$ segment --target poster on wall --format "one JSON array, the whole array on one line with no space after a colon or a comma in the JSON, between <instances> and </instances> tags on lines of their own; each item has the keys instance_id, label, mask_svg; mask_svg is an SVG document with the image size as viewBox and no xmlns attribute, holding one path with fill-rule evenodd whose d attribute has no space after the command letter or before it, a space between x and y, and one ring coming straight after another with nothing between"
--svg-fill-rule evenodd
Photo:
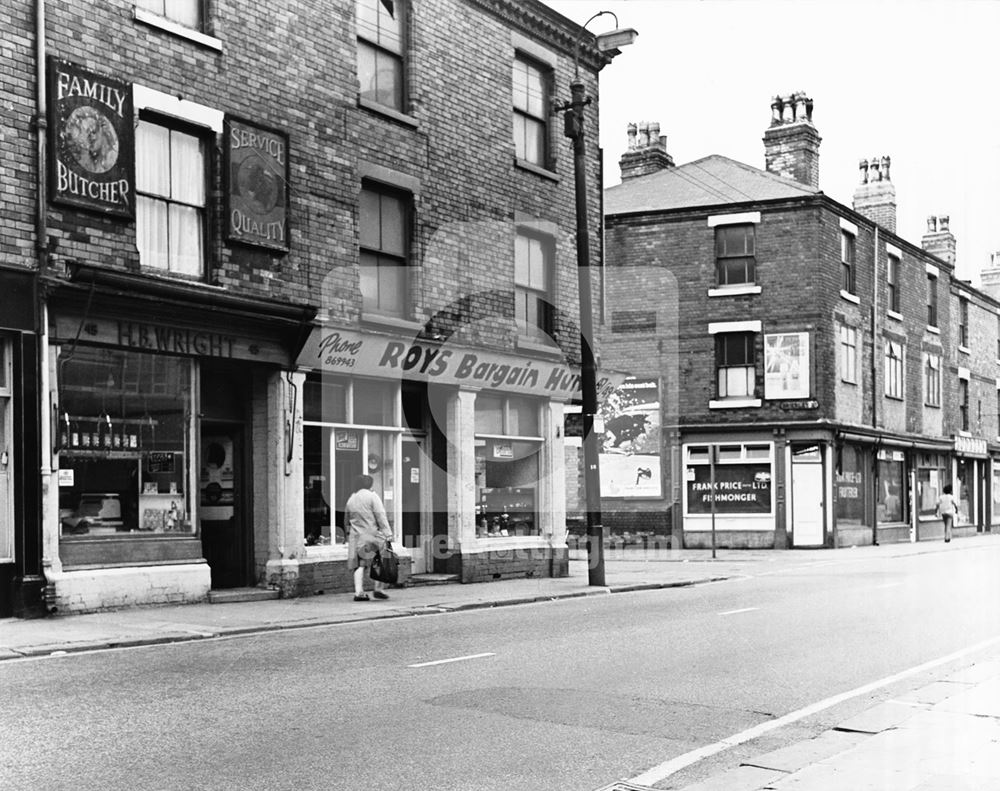
<instances>
[{"instance_id":1,"label":"poster on wall","mask_svg":"<svg viewBox=\"0 0 1000 791\"><path fill-rule=\"evenodd\" d=\"M234 514L234 450L232 437L223 435L203 436L202 443L202 458L200 468L200 517L205 520L229 520Z\"/></svg>"},{"instance_id":2,"label":"poster on wall","mask_svg":"<svg viewBox=\"0 0 1000 791\"><path fill-rule=\"evenodd\" d=\"M226 236L228 240L278 251L287 251L289 247L287 230L288 216L288 183L289 171L287 135L228 115L224 122L227 182L225 190L226 204Z\"/></svg>"},{"instance_id":3,"label":"poster on wall","mask_svg":"<svg viewBox=\"0 0 1000 791\"><path fill-rule=\"evenodd\" d=\"M809 332L765 334L765 399L772 400L809 398L810 392Z\"/></svg>"},{"instance_id":4,"label":"poster on wall","mask_svg":"<svg viewBox=\"0 0 1000 791\"><path fill-rule=\"evenodd\" d=\"M131 219L135 216L134 179L134 116L131 84L84 68L76 64L49 56L47 63L47 87L50 104L49 129L49 173L50 197L52 201L113 216Z\"/></svg>"},{"instance_id":5,"label":"poster on wall","mask_svg":"<svg viewBox=\"0 0 1000 791\"><path fill-rule=\"evenodd\" d=\"M715 464L714 489L710 465L700 465L688 467L686 476L687 496L687 513L692 514L710 514L713 510L717 514L771 514L771 472L769 464Z\"/></svg>"},{"instance_id":6,"label":"poster on wall","mask_svg":"<svg viewBox=\"0 0 1000 791\"><path fill-rule=\"evenodd\" d=\"M599 438L600 446L599 458L602 497L642 498L662 496L661 480L660 433L661 425L659 380L655 378L633 378L627 379L601 403L600 412L604 422L604 435Z\"/></svg>"}]
</instances>

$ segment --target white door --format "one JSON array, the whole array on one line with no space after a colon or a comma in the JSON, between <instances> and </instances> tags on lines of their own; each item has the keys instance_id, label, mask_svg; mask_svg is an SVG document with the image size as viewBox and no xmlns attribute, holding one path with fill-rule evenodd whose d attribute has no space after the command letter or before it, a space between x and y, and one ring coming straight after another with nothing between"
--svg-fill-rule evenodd
<instances>
[{"instance_id":1,"label":"white door","mask_svg":"<svg viewBox=\"0 0 1000 791\"><path fill-rule=\"evenodd\" d=\"M824 505L823 464L815 462L797 462L793 460L792 469L792 542L794 547L811 547L824 545Z\"/></svg>"},{"instance_id":2,"label":"white door","mask_svg":"<svg viewBox=\"0 0 1000 791\"><path fill-rule=\"evenodd\" d=\"M401 460L401 518L402 522L400 531L403 544L411 553L412 561L412 573L426 573L432 571L432 561L429 543L430 539L423 510L424 490L427 484L425 470L422 440L414 438L407 438L402 441Z\"/></svg>"}]
</instances>

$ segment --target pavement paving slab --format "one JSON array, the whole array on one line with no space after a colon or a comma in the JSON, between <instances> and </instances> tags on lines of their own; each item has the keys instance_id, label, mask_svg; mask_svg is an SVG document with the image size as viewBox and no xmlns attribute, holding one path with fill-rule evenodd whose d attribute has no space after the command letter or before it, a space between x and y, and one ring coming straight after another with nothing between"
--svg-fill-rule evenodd
<instances>
[{"instance_id":1,"label":"pavement paving slab","mask_svg":"<svg viewBox=\"0 0 1000 791\"><path fill-rule=\"evenodd\" d=\"M786 747L767 753L745 762L745 764L790 774L818 761L825 760L855 747L868 738L868 734L835 730L827 730L814 738L803 740Z\"/></svg>"},{"instance_id":2,"label":"pavement paving slab","mask_svg":"<svg viewBox=\"0 0 1000 791\"><path fill-rule=\"evenodd\" d=\"M685 786L682 791L757 791L786 776L785 772L753 766L744 765L722 773L690 786Z\"/></svg>"},{"instance_id":3,"label":"pavement paving slab","mask_svg":"<svg viewBox=\"0 0 1000 791\"><path fill-rule=\"evenodd\" d=\"M888 701L872 707L843 722L838 725L838 730L862 733L875 734L897 726L914 715L915 711L914 707L895 701Z\"/></svg>"}]
</instances>

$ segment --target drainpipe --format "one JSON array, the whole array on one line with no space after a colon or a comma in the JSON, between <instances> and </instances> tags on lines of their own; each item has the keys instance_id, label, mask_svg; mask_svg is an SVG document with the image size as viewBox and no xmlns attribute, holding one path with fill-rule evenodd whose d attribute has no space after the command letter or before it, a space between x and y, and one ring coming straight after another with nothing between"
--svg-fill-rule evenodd
<instances>
[{"instance_id":1,"label":"drainpipe","mask_svg":"<svg viewBox=\"0 0 1000 791\"><path fill-rule=\"evenodd\" d=\"M871 309L872 354L871 361L872 403L872 427L877 433L878 427L878 365L880 345L878 335L878 324L877 320L879 291L878 286L878 261L879 229L877 223L874 227L873 260L873 297ZM873 458L872 463L873 473L872 528L872 545L878 545L878 513L877 502L879 487L879 474L878 453L882 442L877 442L873 449Z\"/></svg>"},{"instance_id":2,"label":"drainpipe","mask_svg":"<svg viewBox=\"0 0 1000 791\"><path fill-rule=\"evenodd\" d=\"M39 594L49 593L45 585L45 571L52 566L51 554L46 547L45 539L50 509L52 470L51 413L48 337L48 314L42 281L47 272L49 255L47 217L48 185L47 142L46 29L45 0L35 0L36 94L36 113L35 122L37 153L36 253L38 270L36 291L38 324L39 410L38 411L41 497L39 513L40 549L41 566L38 581L40 589Z\"/></svg>"}]
</instances>

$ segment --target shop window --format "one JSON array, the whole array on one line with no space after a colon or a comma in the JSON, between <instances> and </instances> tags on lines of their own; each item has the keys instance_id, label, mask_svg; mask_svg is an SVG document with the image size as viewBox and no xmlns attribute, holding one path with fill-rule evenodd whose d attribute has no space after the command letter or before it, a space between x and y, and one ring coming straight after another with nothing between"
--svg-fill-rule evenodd
<instances>
[{"instance_id":1,"label":"shop window","mask_svg":"<svg viewBox=\"0 0 1000 791\"><path fill-rule=\"evenodd\" d=\"M856 246L855 235L846 230L841 229L842 272L841 287L842 291L852 295L856 293Z\"/></svg>"},{"instance_id":2,"label":"shop window","mask_svg":"<svg viewBox=\"0 0 1000 791\"><path fill-rule=\"evenodd\" d=\"M189 489L190 453L192 442L191 363L185 359L99 348L79 347L63 351L59 361L59 426L56 432L61 483L59 493L61 535L64 540L85 538L189 535L194 532Z\"/></svg>"},{"instance_id":3,"label":"shop window","mask_svg":"<svg viewBox=\"0 0 1000 791\"><path fill-rule=\"evenodd\" d=\"M516 158L542 168L548 167L548 120L550 113L548 94L549 70L534 61L519 55L514 58L512 69L513 101L513 132Z\"/></svg>"},{"instance_id":4,"label":"shop window","mask_svg":"<svg viewBox=\"0 0 1000 791\"><path fill-rule=\"evenodd\" d=\"M476 400L476 434L475 443L476 511L477 538L494 538L534 536L539 534L537 493L541 467L539 459L542 448L542 439L539 435L539 402L528 398L479 395Z\"/></svg>"},{"instance_id":5,"label":"shop window","mask_svg":"<svg viewBox=\"0 0 1000 791\"><path fill-rule=\"evenodd\" d=\"M882 451L879 456L878 466L877 515L878 523L897 523L905 521L904 516L905 505L904 470L904 462L903 453L899 451Z\"/></svg>"},{"instance_id":6,"label":"shop window","mask_svg":"<svg viewBox=\"0 0 1000 791\"><path fill-rule=\"evenodd\" d=\"M755 390L755 333L736 332L734 333L720 333L716 335L716 360L718 395L719 399L753 397Z\"/></svg>"},{"instance_id":7,"label":"shop window","mask_svg":"<svg viewBox=\"0 0 1000 791\"><path fill-rule=\"evenodd\" d=\"M406 17L406 0L356 0L357 45L359 93L361 99L401 112L405 111L403 21Z\"/></svg>"},{"instance_id":8,"label":"shop window","mask_svg":"<svg viewBox=\"0 0 1000 791\"><path fill-rule=\"evenodd\" d=\"M865 524L865 510L866 472L869 468L863 451L856 446L846 445L841 448L838 455L836 514L838 526L860 526Z\"/></svg>"},{"instance_id":9,"label":"shop window","mask_svg":"<svg viewBox=\"0 0 1000 791\"><path fill-rule=\"evenodd\" d=\"M925 371L925 404L929 406L939 407L941 403L941 387L940 356L929 354L926 356Z\"/></svg>"},{"instance_id":10,"label":"shop window","mask_svg":"<svg viewBox=\"0 0 1000 791\"><path fill-rule=\"evenodd\" d=\"M360 286L364 311L399 318L407 318L407 305L409 240L408 217L410 198L408 194L388 189L366 182L361 191L359 213L360 251Z\"/></svg>"},{"instance_id":11,"label":"shop window","mask_svg":"<svg viewBox=\"0 0 1000 791\"><path fill-rule=\"evenodd\" d=\"M853 384L857 384L857 356L858 332L856 328L845 325L840 325L840 372L842 381Z\"/></svg>"},{"instance_id":12,"label":"shop window","mask_svg":"<svg viewBox=\"0 0 1000 791\"><path fill-rule=\"evenodd\" d=\"M974 485L976 464L972 459L956 459L956 479L957 486L955 492L958 510L955 520L956 524L970 524L976 521L977 511L972 497Z\"/></svg>"},{"instance_id":13,"label":"shop window","mask_svg":"<svg viewBox=\"0 0 1000 791\"><path fill-rule=\"evenodd\" d=\"M190 277L201 277L204 273L206 178L206 148L204 140L190 131L172 127L148 118L139 121L136 131L136 241L142 267Z\"/></svg>"},{"instance_id":14,"label":"shop window","mask_svg":"<svg viewBox=\"0 0 1000 791\"><path fill-rule=\"evenodd\" d=\"M917 489L916 498L919 518L936 519L937 502L944 486L947 482L945 459L935 454L921 454L917 461Z\"/></svg>"},{"instance_id":15,"label":"shop window","mask_svg":"<svg viewBox=\"0 0 1000 791\"><path fill-rule=\"evenodd\" d=\"M400 506L397 481L397 461L402 432L400 424L400 388L397 382L358 379L354 380L312 374L307 377L304 388L303 455L303 484L305 501L304 540L307 545L345 544L346 540L343 507L354 488L356 477L365 473L374 479L373 489L384 501L390 526L398 525Z\"/></svg>"},{"instance_id":16,"label":"shop window","mask_svg":"<svg viewBox=\"0 0 1000 791\"><path fill-rule=\"evenodd\" d=\"M552 332L552 315L549 289L554 256L554 250L550 238L518 231L515 242L515 319L520 337L542 343L548 342Z\"/></svg>"},{"instance_id":17,"label":"shop window","mask_svg":"<svg viewBox=\"0 0 1000 791\"><path fill-rule=\"evenodd\" d=\"M884 373L885 377L884 388L885 395L890 398L903 399L903 345L894 341L886 341L885 348L885 368Z\"/></svg>"},{"instance_id":18,"label":"shop window","mask_svg":"<svg viewBox=\"0 0 1000 791\"><path fill-rule=\"evenodd\" d=\"M752 223L745 225L721 225L716 227L715 232L717 280L719 286L754 284L755 280L755 227Z\"/></svg>"},{"instance_id":19,"label":"shop window","mask_svg":"<svg viewBox=\"0 0 1000 791\"><path fill-rule=\"evenodd\" d=\"M200 31L204 29L204 0L136 0L136 8L156 15L182 26Z\"/></svg>"},{"instance_id":20,"label":"shop window","mask_svg":"<svg viewBox=\"0 0 1000 791\"><path fill-rule=\"evenodd\" d=\"M721 515L768 515L772 513L772 474L773 448L771 444L734 444L713 446L689 446L686 451L686 513L690 515L707 515L713 513Z\"/></svg>"}]
</instances>

